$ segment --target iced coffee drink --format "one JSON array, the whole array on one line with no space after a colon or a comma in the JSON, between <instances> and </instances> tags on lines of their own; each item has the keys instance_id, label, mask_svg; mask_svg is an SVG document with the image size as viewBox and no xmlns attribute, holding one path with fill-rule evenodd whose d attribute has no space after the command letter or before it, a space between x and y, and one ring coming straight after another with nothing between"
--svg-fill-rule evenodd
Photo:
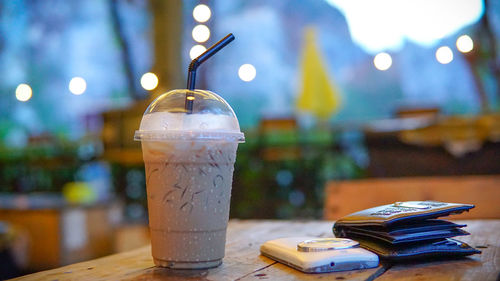
<instances>
[{"instance_id":1,"label":"iced coffee drink","mask_svg":"<svg viewBox=\"0 0 500 281\"><path fill-rule=\"evenodd\" d=\"M190 263L205 263L207 267L219 265L224 254L224 249L229 210L233 170L236 155L237 143L228 143L212 141L199 143L193 142L151 143L143 144L149 210L157 210L149 214L152 243L158 246L153 248L153 254L156 264L168 267L177 263L183 263L188 268Z\"/></svg>"},{"instance_id":2,"label":"iced coffee drink","mask_svg":"<svg viewBox=\"0 0 500 281\"><path fill-rule=\"evenodd\" d=\"M152 254L156 265L173 268L210 268L220 264L224 255L226 233L229 211L233 172L238 143L244 140L234 113L227 103L213 93L206 91L196 91L193 97L198 100L192 113L177 112L178 98L185 96L185 90L175 90L161 96L150 105L143 118L140 130L136 132L136 138L141 140L146 174L147 195L152 248Z\"/></svg>"}]
</instances>

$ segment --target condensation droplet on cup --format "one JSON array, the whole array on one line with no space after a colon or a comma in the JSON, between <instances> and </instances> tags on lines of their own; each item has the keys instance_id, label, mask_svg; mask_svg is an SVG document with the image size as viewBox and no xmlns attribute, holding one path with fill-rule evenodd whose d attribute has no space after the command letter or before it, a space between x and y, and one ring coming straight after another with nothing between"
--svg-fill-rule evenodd
<instances>
[{"instance_id":1,"label":"condensation droplet on cup","mask_svg":"<svg viewBox=\"0 0 500 281\"><path fill-rule=\"evenodd\" d=\"M204 122L203 121L200 125L200 129L207 129L208 128L208 124Z\"/></svg>"}]
</instances>

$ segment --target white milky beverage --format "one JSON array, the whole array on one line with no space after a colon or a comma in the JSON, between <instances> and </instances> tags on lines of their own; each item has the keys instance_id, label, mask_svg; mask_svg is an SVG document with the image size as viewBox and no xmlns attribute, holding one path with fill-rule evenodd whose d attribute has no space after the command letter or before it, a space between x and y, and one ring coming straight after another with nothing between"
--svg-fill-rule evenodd
<instances>
[{"instance_id":1,"label":"white milky beverage","mask_svg":"<svg viewBox=\"0 0 500 281\"><path fill-rule=\"evenodd\" d=\"M215 93L204 90L190 90L182 89L170 91L161 95L150 104L143 115L139 130L135 131L134 139L142 142L142 149L145 166L147 194L152 253L155 265L176 269L198 269L215 267L221 264L224 256L227 223L229 216L231 189L237 146L246 140L240 129L237 118L229 104Z\"/></svg>"},{"instance_id":2,"label":"white milky beverage","mask_svg":"<svg viewBox=\"0 0 500 281\"><path fill-rule=\"evenodd\" d=\"M166 142L142 141L142 147L146 174L147 196L152 245L152 254L156 265L173 268L206 268L218 266L222 261L224 254L226 231L228 221L233 171L238 143L219 140L202 141L190 140L179 140Z\"/></svg>"}]
</instances>

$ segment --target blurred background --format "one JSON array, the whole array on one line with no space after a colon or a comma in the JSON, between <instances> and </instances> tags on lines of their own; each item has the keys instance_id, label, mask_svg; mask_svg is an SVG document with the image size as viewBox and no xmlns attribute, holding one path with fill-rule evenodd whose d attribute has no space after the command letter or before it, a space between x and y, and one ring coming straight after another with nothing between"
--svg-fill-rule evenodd
<instances>
[{"instance_id":1,"label":"blurred background","mask_svg":"<svg viewBox=\"0 0 500 281\"><path fill-rule=\"evenodd\" d=\"M336 218L325 214L326 185L361 179L499 175L500 165L500 3L496 1L466 0L404 1L390 0L294 0L290 1L160 0L42 0L0 1L0 187L0 261L0 277L10 277L134 248L148 243L145 178L140 144L132 139L148 103L166 91L185 87L188 63L231 31L237 39L198 69L197 88L215 91L232 105L246 136L246 143L239 145L232 193L231 218L275 219ZM357 198L336 196L347 205Z\"/></svg>"}]
</instances>

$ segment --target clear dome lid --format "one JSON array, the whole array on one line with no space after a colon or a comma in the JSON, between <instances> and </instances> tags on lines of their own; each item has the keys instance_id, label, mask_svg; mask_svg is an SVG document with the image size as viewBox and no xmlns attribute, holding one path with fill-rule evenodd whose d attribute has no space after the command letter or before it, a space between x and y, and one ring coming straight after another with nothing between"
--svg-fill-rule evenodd
<instances>
[{"instance_id":1,"label":"clear dome lid","mask_svg":"<svg viewBox=\"0 0 500 281\"><path fill-rule=\"evenodd\" d=\"M223 140L240 142L244 142L244 135L240 130L238 120L234 112L230 106L223 98L212 92L205 90L193 90L181 89L170 91L161 95L152 102L146 110L141 121L140 128L135 132L134 139L140 141L161 141L184 140ZM191 112L187 108L186 103L192 103L192 108Z\"/></svg>"}]
</instances>

